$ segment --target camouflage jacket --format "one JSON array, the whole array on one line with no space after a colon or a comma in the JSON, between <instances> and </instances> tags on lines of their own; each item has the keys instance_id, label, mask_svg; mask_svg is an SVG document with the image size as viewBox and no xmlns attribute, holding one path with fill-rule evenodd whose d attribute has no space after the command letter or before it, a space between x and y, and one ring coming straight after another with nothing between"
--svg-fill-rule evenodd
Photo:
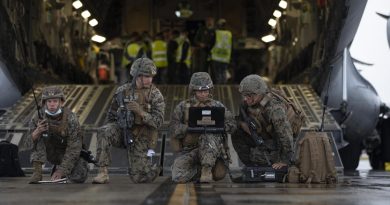
<instances>
[{"instance_id":1,"label":"camouflage jacket","mask_svg":"<svg viewBox=\"0 0 390 205\"><path fill-rule=\"evenodd\" d=\"M152 85L151 88L136 89L136 93L141 92L148 92L148 99L150 106L150 108L146 109L143 106L143 110L146 112L142 120L141 118L142 124L149 126L155 129L157 129L162 125L164 116L165 106L164 98L159 89ZM121 92L126 92L131 93L132 89L130 83L127 83L119 87L118 87L112 100L110 107L108 111L108 122L112 122L117 123L117 112L120 105L117 95Z\"/></svg>"},{"instance_id":2,"label":"camouflage jacket","mask_svg":"<svg viewBox=\"0 0 390 205\"><path fill-rule=\"evenodd\" d=\"M199 104L199 100L198 102L194 96L193 98L186 100L180 102L175 108L174 112L172 113L169 127L170 135L171 136L179 139L184 137L186 135L187 125L185 114L187 108L186 107L186 103L188 103L192 106ZM233 133L236 128L236 124L233 116L231 112L220 102L216 100L212 99L210 99L207 103L206 101L207 106L216 107L224 107L225 109L225 131L228 133Z\"/></svg>"},{"instance_id":3,"label":"camouflage jacket","mask_svg":"<svg viewBox=\"0 0 390 205\"><path fill-rule=\"evenodd\" d=\"M33 150L39 152L46 152L46 157L49 162L53 164L60 165L56 167L62 171L66 175L70 174L76 162L80 156L80 152L82 148L82 134L80 130L80 127L77 116L67 108L63 108L63 111L61 115L55 118L47 116L43 117L49 122L48 138L41 137L34 143L44 143L45 150ZM35 130L37 126L38 118L37 114L31 119L30 126L28 138L32 139L31 134Z\"/></svg>"},{"instance_id":4,"label":"camouflage jacket","mask_svg":"<svg viewBox=\"0 0 390 205\"><path fill-rule=\"evenodd\" d=\"M279 98L273 97L264 105L261 104L261 102L248 108L248 114L256 120L257 125L258 129L257 131L259 135L263 137L265 145L269 148L279 151L281 161L288 164L293 152L293 135L292 131L291 126L287 118L286 111L286 107L284 103Z\"/></svg>"}]
</instances>

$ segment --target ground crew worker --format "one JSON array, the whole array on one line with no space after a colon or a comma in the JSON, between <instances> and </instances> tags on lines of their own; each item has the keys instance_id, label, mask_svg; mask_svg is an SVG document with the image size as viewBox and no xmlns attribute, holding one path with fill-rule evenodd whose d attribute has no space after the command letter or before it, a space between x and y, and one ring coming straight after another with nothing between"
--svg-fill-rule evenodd
<instances>
[{"instance_id":1,"label":"ground crew worker","mask_svg":"<svg viewBox=\"0 0 390 205\"><path fill-rule=\"evenodd\" d=\"M194 181L209 182L220 180L224 178L227 170L226 161L227 151L224 147L225 137L221 134L203 133L205 134L191 133L187 133L189 107L225 107L222 103L213 99L212 96L213 83L208 73L202 72L197 72L192 75L189 86L190 98L179 103L172 114L169 129L173 148L179 152L179 156L175 159L172 168L172 181L182 183ZM235 129L236 125L231 112L225 108L225 131L229 133Z\"/></svg>"},{"instance_id":2,"label":"ground crew worker","mask_svg":"<svg viewBox=\"0 0 390 205\"><path fill-rule=\"evenodd\" d=\"M152 58L157 68L156 83L166 84L168 80L167 81L168 75L167 77L168 72L167 65L168 67L167 54L167 44L163 39L163 33L158 33L156 36L155 40L152 44Z\"/></svg>"},{"instance_id":3,"label":"ground crew worker","mask_svg":"<svg viewBox=\"0 0 390 205\"><path fill-rule=\"evenodd\" d=\"M244 110L247 116L252 118L255 124L258 136L261 136L264 141L263 145L256 146L255 142L251 137L249 128L242 115L240 113L240 119L237 126L238 128L236 132L232 135L232 140L233 146L242 162L248 167L259 166L271 166L275 169L279 169L285 166L289 165L293 150L293 134L291 126L286 113L286 106L284 102L275 96L270 94L270 90L264 80L258 75L249 75L242 80L239 87L239 91L243 98Z\"/></svg>"},{"instance_id":4,"label":"ground crew worker","mask_svg":"<svg viewBox=\"0 0 390 205\"><path fill-rule=\"evenodd\" d=\"M227 80L226 75L227 69L231 59L232 45L232 36L231 32L226 29L226 19L219 19L217 25L217 29L215 32L215 43L211 50L211 74L215 83L218 84L225 84Z\"/></svg>"},{"instance_id":5,"label":"ground crew worker","mask_svg":"<svg viewBox=\"0 0 390 205\"><path fill-rule=\"evenodd\" d=\"M167 51L168 69L168 73L170 74L168 78L168 83L171 84L175 84L178 82L177 75L177 68L178 66L176 62L176 59L178 44L176 40L180 35L180 32L176 30L174 30L169 34L171 34L167 44Z\"/></svg>"},{"instance_id":6,"label":"ground crew worker","mask_svg":"<svg viewBox=\"0 0 390 205\"><path fill-rule=\"evenodd\" d=\"M63 106L65 99L64 93L60 87L54 86L50 86L43 89L41 102L43 106L42 110L44 113L41 120L38 114L33 117L30 123L30 128L29 135L33 141L34 147L31 154L31 159L34 171L29 183L37 183L42 180L42 165L47 161L54 165L51 176L51 180L57 180L66 177L70 181L74 183L83 183L87 179L88 173L87 163L84 159L80 158L80 154L82 147L82 139L79 122L77 116L70 110Z\"/></svg>"},{"instance_id":7,"label":"ground crew worker","mask_svg":"<svg viewBox=\"0 0 390 205\"><path fill-rule=\"evenodd\" d=\"M131 35L129 43L125 47L123 54L122 62L122 66L125 70L123 71L122 76L127 76L121 79L121 84L125 83L129 78L128 74L132 65L133 62L137 59L145 55L145 51L143 47L143 44L142 39L138 32L133 32ZM122 79L125 79L124 82Z\"/></svg>"},{"instance_id":8,"label":"ground crew worker","mask_svg":"<svg viewBox=\"0 0 390 205\"><path fill-rule=\"evenodd\" d=\"M109 182L108 170L107 167L111 162L111 155L110 150L111 146L122 148L127 148L128 152L129 168L129 175L131 180L136 183L145 183L152 182L158 175L160 171L158 167L152 163L148 155L155 148L157 141L157 129L162 125L164 113L165 105L164 99L161 93L152 82L153 78L156 74L156 68L152 60L145 58L139 58L133 64L130 71L130 75L134 78L132 83L127 83L119 87L116 91L107 114L108 118L108 123L99 129L98 135L97 152L97 163L100 167L97 177L93 178L93 183L103 184ZM132 125L126 124L129 126L122 127L123 123L120 116L123 110L132 112L133 119L126 118L127 123L132 123ZM124 135L129 133L133 136L131 143L125 142ZM129 114L125 112L125 118Z\"/></svg>"},{"instance_id":9,"label":"ground crew worker","mask_svg":"<svg viewBox=\"0 0 390 205\"><path fill-rule=\"evenodd\" d=\"M152 58L152 38L148 31L143 31L141 36L142 40L142 46L145 53L146 57L151 58Z\"/></svg>"},{"instance_id":10,"label":"ground crew worker","mask_svg":"<svg viewBox=\"0 0 390 205\"><path fill-rule=\"evenodd\" d=\"M184 84L188 83L189 73L190 75L191 63L191 46L190 42L188 38L188 32L184 30L183 30L180 35L176 40L178 44L177 53L176 51L177 75L178 73L177 78L179 84Z\"/></svg>"},{"instance_id":11,"label":"ground crew worker","mask_svg":"<svg viewBox=\"0 0 390 205\"><path fill-rule=\"evenodd\" d=\"M202 25L198 30L195 36L194 40L196 47L197 45L196 56L196 62L194 62L194 67L198 70L196 71L208 72L209 68L209 56L211 48L212 48L215 43L215 33L214 22L214 18L210 17L209 16L206 20L206 25L204 26Z\"/></svg>"}]
</instances>

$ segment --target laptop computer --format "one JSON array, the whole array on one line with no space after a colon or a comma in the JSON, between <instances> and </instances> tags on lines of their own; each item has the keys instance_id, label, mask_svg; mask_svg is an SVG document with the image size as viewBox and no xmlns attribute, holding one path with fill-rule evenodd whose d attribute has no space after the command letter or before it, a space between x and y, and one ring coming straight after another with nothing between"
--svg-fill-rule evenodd
<instances>
[{"instance_id":1,"label":"laptop computer","mask_svg":"<svg viewBox=\"0 0 390 205\"><path fill-rule=\"evenodd\" d=\"M193 133L223 133L224 131L225 115L225 108L223 107L190 107L189 110L188 128L187 131Z\"/></svg>"}]
</instances>

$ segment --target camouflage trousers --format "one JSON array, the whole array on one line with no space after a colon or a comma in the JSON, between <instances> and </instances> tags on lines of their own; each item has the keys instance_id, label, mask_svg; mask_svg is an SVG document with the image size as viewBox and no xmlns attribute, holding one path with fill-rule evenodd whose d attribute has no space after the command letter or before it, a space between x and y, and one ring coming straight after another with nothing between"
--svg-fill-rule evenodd
<instances>
[{"instance_id":1,"label":"camouflage trousers","mask_svg":"<svg viewBox=\"0 0 390 205\"><path fill-rule=\"evenodd\" d=\"M70 174L67 174L66 176L70 182L75 183L84 183L88 177L89 167L88 169L88 164L84 159L80 158L75 162L75 164ZM46 154L45 147L42 147L42 144L38 143L37 145L37 149L32 151L31 156L31 162L35 161L43 163L44 163L49 160L47 160ZM48 161L51 163L53 164L57 164L56 163Z\"/></svg>"},{"instance_id":2,"label":"camouflage trousers","mask_svg":"<svg viewBox=\"0 0 390 205\"><path fill-rule=\"evenodd\" d=\"M202 134L199 138L198 147L191 150L183 150L177 158L176 157L172 166L172 179L174 182L183 183L193 181L198 181L200 178L202 166L207 166L214 167L218 158L221 158L222 154L223 144L223 140L222 136L213 134Z\"/></svg>"},{"instance_id":3,"label":"camouflage trousers","mask_svg":"<svg viewBox=\"0 0 390 205\"><path fill-rule=\"evenodd\" d=\"M147 157L148 147L150 143L149 137L142 133L138 136L134 136L134 141L132 145L128 148L127 153L128 153L129 173L130 179L135 183L148 183L153 181L158 175L161 169L157 165L152 163L149 157ZM110 123L100 128L97 137L97 160L99 166L109 166L111 163L111 153L110 151L112 146L119 148L125 148L124 139L120 127L115 123Z\"/></svg>"},{"instance_id":4,"label":"camouflage trousers","mask_svg":"<svg viewBox=\"0 0 390 205\"><path fill-rule=\"evenodd\" d=\"M280 155L280 151L272 139L264 139L264 146L256 146L254 141L246 132L239 128L232 135L232 144L240 159L245 165L249 167L254 166L268 166L273 163L280 162L281 158Z\"/></svg>"}]
</instances>

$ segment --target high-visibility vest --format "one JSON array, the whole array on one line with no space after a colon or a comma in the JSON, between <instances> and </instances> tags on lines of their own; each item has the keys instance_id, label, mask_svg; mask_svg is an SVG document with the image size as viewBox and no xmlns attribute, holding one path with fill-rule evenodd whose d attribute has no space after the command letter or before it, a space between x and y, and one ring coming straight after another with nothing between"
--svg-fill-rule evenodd
<instances>
[{"instance_id":1,"label":"high-visibility vest","mask_svg":"<svg viewBox=\"0 0 390 205\"><path fill-rule=\"evenodd\" d=\"M125 48L122 60L122 67L124 67L129 64L133 62L137 56L141 48L141 46L137 43L133 42L135 43L131 43Z\"/></svg>"},{"instance_id":2,"label":"high-visibility vest","mask_svg":"<svg viewBox=\"0 0 390 205\"><path fill-rule=\"evenodd\" d=\"M190 44L189 38L183 39L179 37L176 40L178 44L178 46L176 56L176 62L180 62L180 61L182 57L182 51L184 43L184 42L188 42L189 46ZM187 51L187 55L185 60L184 61L188 68L190 68L191 64L191 55L192 55L191 51L191 47L190 45Z\"/></svg>"},{"instance_id":3,"label":"high-visibility vest","mask_svg":"<svg viewBox=\"0 0 390 205\"><path fill-rule=\"evenodd\" d=\"M231 58L232 40L232 35L230 31L224 30L216 30L216 39L214 47L211 50L211 60L225 63L229 63Z\"/></svg>"},{"instance_id":4,"label":"high-visibility vest","mask_svg":"<svg viewBox=\"0 0 390 205\"><path fill-rule=\"evenodd\" d=\"M167 43L161 40L155 40L152 44L152 58L157 68L166 67L168 66L167 55Z\"/></svg>"}]
</instances>

